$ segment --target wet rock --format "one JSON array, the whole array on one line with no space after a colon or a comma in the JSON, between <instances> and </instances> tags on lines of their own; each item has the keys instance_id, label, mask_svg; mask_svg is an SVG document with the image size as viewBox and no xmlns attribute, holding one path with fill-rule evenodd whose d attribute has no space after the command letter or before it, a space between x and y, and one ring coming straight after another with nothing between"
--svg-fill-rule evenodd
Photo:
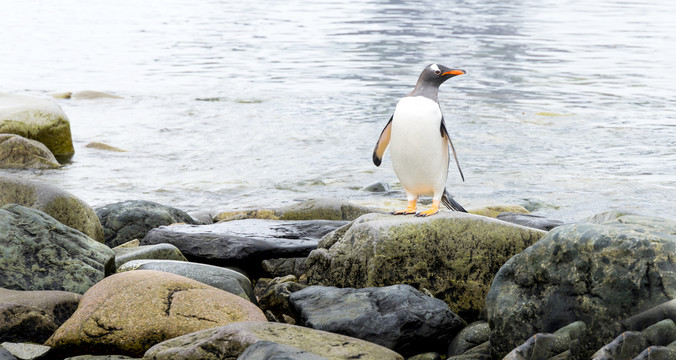
<instances>
[{"instance_id":1,"label":"wet rock","mask_svg":"<svg viewBox=\"0 0 676 360\"><path fill-rule=\"evenodd\" d=\"M288 300L297 316L298 325L350 336L385 346L405 356L410 356L428 351L432 351L441 349L446 350L447 345L458 331L467 324L455 314L454 315L443 301L423 294L409 285L393 285L388 287L359 289L311 286L291 294Z\"/></svg>"},{"instance_id":2,"label":"wet rock","mask_svg":"<svg viewBox=\"0 0 676 360\"><path fill-rule=\"evenodd\" d=\"M134 358L122 355L79 355L81 356L70 357L63 360L121 360L136 359L140 359L138 358Z\"/></svg>"},{"instance_id":3,"label":"wet rock","mask_svg":"<svg viewBox=\"0 0 676 360\"><path fill-rule=\"evenodd\" d=\"M584 339L587 330L586 326L583 322L579 321L561 328L552 334L541 333L536 334L505 356L503 360L518 360L541 359L550 359L569 350L573 342L577 340Z\"/></svg>"},{"instance_id":4,"label":"wet rock","mask_svg":"<svg viewBox=\"0 0 676 360\"><path fill-rule=\"evenodd\" d=\"M288 275L292 275L299 277L307 272L306 257L299 258L289 258L269 259L262 262L263 271L271 277L280 277Z\"/></svg>"},{"instance_id":5,"label":"wet rock","mask_svg":"<svg viewBox=\"0 0 676 360\"><path fill-rule=\"evenodd\" d=\"M124 247L114 248L113 250L115 254L115 264L117 268L130 261L148 259L167 260L188 261L176 247L170 244L157 244L155 245L148 245L132 247Z\"/></svg>"},{"instance_id":6,"label":"wet rock","mask_svg":"<svg viewBox=\"0 0 676 360\"><path fill-rule=\"evenodd\" d=\"M236 271L229 269L205 264L193 263L183 261L167 260L132 260L118 268L118 272L137 270L154 270L167 272L183 276L231 293L246 299L254 303L257 303L251 282L246 276Z\"/></svg>"},{"instance_id":7,"label":"wet rock","mask_svg":"<svg viewBox=\"0 0 676 360\"><path fill-rule=\"evenodd\" d=\"M17 360L17 359L10 351L6 349L0 344L0 360Z\"/></svg>"},{"instance_id":8,"label":"wet rock","mask_svg":"<svg viewBox=\"0 0 676 360\"><path fill-rule=\"evenodd\" d=\"M623 216L628 215L639 215L634 212L629 210L610 210L582 219L581 222L584 222L596 224L605 224L611 222L617 222L617 219Z\"/></svg>"},{"instance_id":9,"label":"wet rock","mask_svg":"<svg viewBox=\"0 0 676 360\"><path fill-rule=\"evenodd\" d=\"M99 150L115 152L126 152L126 150L123 150L118 148L104 143L98 142L89 142L85 147Z\"/></svg>"},{"instance_id":10,"label":"wet rock","mask_svg":"<svg viewBox=\"0 0 676 360\"><path fill-rule=\"evenodd\" d=\"M424 218L371 214L360 217L340 236L334 233L330 241L325 238L322 244L335 242L330 247L317 249L308 256L308 284L356 288L385 286L403 283L411 285L419 290L426 289L435 297L442 299L449 305L452 311L464 319L475 320L484 306L484 299L495 273L505 261L542 237L544 232L484 217L461 213L442 212L432 217Z\"/></svg>"},{"instance_id":11,"label":"wet rock","mask_svg":"<svg viewBox=\"0 0 676 360\"><path fill-rule=\"evenodd\" d=\"M259 287L257 283L257 290L260 306L270 321L281 322L295 324L294 313L289 302L289 298L292 293L303 289L307 286L299 283L297 278L292 275L276 278L268 282L258 282L264 286Z\"/></svg>"},{"instance_id":12,"label":"wet rock","mask_svg":"<svg viewBox=\"0 0 676 360\"><path fill-rule=\"evenodd\" d=\"M371 213L382 213L382 211L358 205L345 201L337 199L314 199L276 209L265 209L238 211L229 211L221 212L214 217L214 221L226 221L248 219L291 220L320 220L351 221L364 214Z\"/></svg>"},{"instance_id":13,"label":"wet rock","mask_svg":"<svg viewBox=\"0 0 676 360\"><path fill-rule=\"evenodd\" d=\"M104 92L91 90L85 90L81 91L78 91L71 94L68 98L75 100L83 100L104 99L123 99L122 97L112 94Z\"/></svg>"},{"instance_id":14,"label":"wet rock","mask_svg":"<svg viewBox=\"0 0 676 360\"><path fill-rule=\"evenodd\" d=\"M448 348L447 357L461 355L470 349L489 341L490 333L490 329L488 323L484 321L478 321L468 325L459 332L452 340Z\"/></svg>"},{"instance_id":15,"label":"wet rock","mask_svg":"<svg viewBox=\"0 0 676 360\"><path fill-rule=\"evenodd\" d=\"M595 360L610 359L624 360L622 359L633 359L650 346L665 346L670 344L676 340L676 326L670 318L659 322L647 328L643 332L631 331L624 332L608 344L604 346L591 357Z\"/></svg>"},{"instance_id":16,"label":"wet rock","mask_svg":"<svg viewBox=\"0 0 676 360\"><path fill-rule=\"evenodd\" d=\"M18 359L23 360L41 359L47 354L50 349L49 347L37 344L27 343L19 343L5 342L0 345L6 350L11 353L12 356Z\"/></svg>"},{"instance_id":17,"label":"wet rock","mask_svg":"<svg viewBox=\"0 0 676 360\"><path fill-rule=\"evenodd\" d=\"M178 355L185 359L222 359L235 358L243 353L247 347L261 341L269 341L298 348L309 353L335 359L388 360L392 359L403 360L400 355L382 346L346 336L298 326L286 324L265 322L241 322L189 334L165 341L150 348L145 354L144 359L153 360L176 359Z\"/></svg>"},{"instance_id":18,"label":"wet rock","mask_svg":"<svg viewBox=\"0 0 676 360\"><path fill-rule=\"evenodd\" d=\"M636 315L630 317L622 321L623 328L627 330L640 331L653 324L666 319L670 319L676 323L676 298L651 308Z\"/></svg>"},{"instance_id":19,"label":"wet rock","mask_svg":"<svg viewBox=\"0 0 676 360\"><path fill-rule=\"evenodd\" d=\"M152 230L142 239L142 244L148 244L169 243L175 245L189 260L221 266L238 266L253 274L261 273L261 260L274 258L307 256L310 251L316 248L319 238L345 223L341 221L312 220L308 221L288 221L248 219L243 220L224 222L210 225L192 226L188 225L164 226Z\"/></svg>"},{"instance_id":20,"label":"wet rock","mask_svg":"<svg viewBox=\"0 0 676 360\"><path fill-rule=\"evenodd\" d=\"M447 360L491 360L490 342L487 341L483 343L469 349L460 355L456 355L447 357Z\"/></svg>"},{"instance_id":21,"label":"wet rock","mask_svg":"<svg viewBox=\"0 0 676 360\"><path fill-rule=\"evenodd\" d=\"M0 257L0 287L16 290L61 290L82 294L93 285L114 271L114 254L111 249L76 230L66 226L41 211L10 203L0 208L0 247L7 256Z\"/></svg>"},{"instance_id":22,"label":"wet rock","mask_svg":"<svg viewBox=\"0 0 676 360\"><path fill-rule=\"evenodd\" d=\"M589 339L570 348L575 356L586 358L622 331L621 321L630 315L676 297L676 260L673 255L676 250L675 222L663 219L628 215L620 217L617 221L603 225L582 223L560 226L549 232L547 236L535 244L509 260L496 275L486 301L488 320L492 330L491 343L496 357L502 356L535 333L553 331L563 324L582 321L589 326Z\"/></svg>"},{"instance_id":23,"label":"wet rock","mask_svg":"<svg viewBox=\"0 0 676 360\"><path fill-rule=\"evenodd\" d=\"M43 144L57 157L69 157L74 154L69 119L60 107L53 100L13 94L0 93L0 133L11 134L16 134L29 139L35 140Z\"/></svg>"},{"instance_id":24,"label":"wet rock","mask_svg":"<svg viewBox=\"0 0 676 360\"><path fill-rule=\"evenodd\" d=\"M131 200L107 205L95 209L96 214L100 220L105 238L105 243L110 247L114 247L134 239L140 239L144 237L149 230L165 225L170 225L176 223L196 224L196 221L185 212L175 208L149 201L139 200Z\"/></svg>"},{"instance_id":25,"label":"wet rock","mask_svg":"<svg viewBox=\"0 0 676 360\"><path fill-rule=\"evenodd\" d=\"M0 134L0 168L35 169L52 169L60 167L60 165L54 156L45 145L37 141L28 139L18 135L12 134Z\"/></svg>"},{"instance_id":26,"label":"wet rock","mask_svg":"<svg viewBox=\"0 0 676 360\"><path fill-rule=\"evenodd\" d=\"M37 209L46 213L65 225L80 231L98 242L103 242L103 230L94 210L85 202L68 192L47 184L27 180L17 177L0 177L0 187L2 191L0 195L0 206L13 203Z\"/></svg>"},{"instance_id":27,"label":"wet rock","mask_svg":"<svg viewBox=\"0 0 676 360\"><path fill-rule=\"evenodd\" d=\"M495 218L502 213L517 213L528 214L530 211L519 205L515 205L506 204L502 205L494 205L486 206L478 208L471 208L467 211L472 214L478 215Z\"/></svg>"},{"instance_id":28,"label":"wet rock","mask_svg":"<svg viewBox=\"0 0 676 360\"><path fill-rule=\"evenodd\" d=\"M262 311L250 302L237 296L185 277L169 273L150 270L142 270L115 274L103 280L90 289L83 297L77 310L44 344L53 347L51 354L62 357L90 354L115 354L141 357L148 348L159 342L188 333L241 321L265 321Z\"/></svg>"},{"instance_id":29,"label":"wet rock","mask_svg":"<svg viewBox=\"0 0 676 360\"><path fill-rule=\"evenodd\" d=\"M542 216L527 214L505 212L497 215L497 219L508 222L513 223L532 228L548 231L556 227L565 224L559 220L548 219Z\"/></svg>"},{"instance_id":30,"label":"wet rock","mask_svg":"<svg viewBox=\"0 0 676 360\"><path fill-rule=\"evenodd\" d=\"M635 360L671 360L676 359L676 341L666 346L651 346L646 349L633 359Z\"/></svg>"},{"instance_id":31,"label":"wet rock","mask_svg":"<svg viewBox=\"0 0 676 360\"><path fill-rule=\"evenodd\" d=\"M437 353L432 352L428 352L409 357L407 360L441 360L441 356Z\"/></svg>"},{"instance_id":32,"label":"wet rock","mask_svg":"<svg viewBox=\"0 0 676 360\"><path fill-rule=\"evenodd\" d=\"M391 190L391 186L386 182L382 181L379 181L372 183L361 188L360 191L371 192L387 192Z\"/></svg>"},{"instance_id":33,"label":"wet rock","mask_svg":"<svg viewBox=\"0 0 676 360\"><path fill-rule=\"evenodd\" d=\"M54 331L74 313L78 305L81 296L75 293L60 291L19 291L0 288L0 342L27 342L42 343L50 337Z\"/></svg>"},{"instance_id":34,"label":"wet rock","mask_svg":"<svg viewBox=\"0 0 676 360\"><path fill-rule=\"evenodd\" d=\"M259 341L248 347L236 360L328 360L328 358L305 351L292 346L284 345L269 341Z\"/></svg>"}]
</instances>

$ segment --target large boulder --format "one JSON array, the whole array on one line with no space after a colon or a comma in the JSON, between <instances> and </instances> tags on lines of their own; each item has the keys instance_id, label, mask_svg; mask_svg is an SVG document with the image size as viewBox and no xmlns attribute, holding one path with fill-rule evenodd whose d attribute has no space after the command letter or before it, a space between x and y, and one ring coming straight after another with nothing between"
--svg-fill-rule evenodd
<instances>
[{"instance_id":1,"label":"large boulder","mask_svg":"<svg viewBox=\"0 0 676 360\"><path fill-rule=\"evenodd\" d=\"M48 184L27 180L17 177L0 177L0 206L13 203L41 210L65 225L80 231L98 242L104 242L103 230L94 210L85 202L68 192Z\"/></svg>"},{"instance_id":2,"label":"large boulder","mask_svg":"<svg viewBox=\"0 0 676 360\"><path fill-rule=\"evenodd\" d=\"M165 341L150 348L145 354L144 359L150 360L197 359L213 360L222 359L235 359L245 351L249 346L262 341L269 341L297 348L313 354L323 356L329 359L394 360L404 360L401 356L393 351L379 345L346 336L289 324L262 322L241 322L189 334Z\"/></svg>"},{"instance_id":3,"label":"large boulder","mask_svg":"<svg viewBox=\"0 0 676 360\"><path fill-rule=\"evenodd\" d=\"M38 141L46 146L56 157L69 157L74 154L74 150L70 128L70 123L66 115L60 107L53 100L13 94L0 93L0 133L15 134Z\"/></svg>"},{"instance_id":4,"label":"large boulder","mask_svg":"<svg viewBox=\"0 0 676 360\"><path fill-rule=\"evenodd\" d=\"M17 290L62 290L81 294L109 274L114 272L114 254L111 249L80 232L64 225L45 213L38 210L10 203L0 208L0 247L4 255L0 258L0 287Z\"/></svg>"},{"instance_id":5,"label":"large boulder","mask_svg":"<svg viewBox=\"0 0 676 360\"><path fill-rule=\"evenodd\" d=\"M307 261L309 284L343 287L375 287L399 284L408 284L420 290L429 291L432 295L445 301L453 312L468 320L476 320L484 305L484 299L494 275L505 261L542 237L545 232L520 226L481 216L452 212L442 212L432 217L424 218L375 214L364 215L355 221L349 229L340 229L322 239L320 248L310 254Z\"/></svg>"},{"instance_id":6,"label":"large boulder","mask_svg":"<svg viewBox=\"0 0 676 360\"><path fill-rule=\"evenodd\" d=\"M131 200L127 201L109 204L95 209L96 214L100 220L103 230L106 244L110 247L114 247L135 239L142 239L149 230L162 226L177 223L196 224L196 221L189 215L181 210L154 202L142 200Z\"/></svg>"},{"instance_id":7,"label":"large boulder","mask_svg":"<svg viewBox=\"0 0 676 360\"><path fill-rule=\"evenodd\" d=\"M566 324L581 321L587 325L590 337L571 346L571 353L584 359L623 331L622 320L658 304L676 298L676 222L664 219L627 215L606 224L579 223L557 227L544 238L508 261L496 275L486 301L487 316L492 330L491 343L495 356L502 356L536 333L550 333Z\"/></svg>"},{"instance_id":8,"label":"large boulder","mask_svg":"<svg viewBox=\"0 0 676 360\"><path fill-rule=\"evenodd\" d=\"M442 301L423 294L409 285L394 285L386 287L361 289L312 286L292 293L288 299L298 316L298 325L350 336L385 346L405 356L410 356L432 350L445 351L453 336L467 324L450 310L447 304Z\"/></svg>"},{"instance_id":9,"label":"large boulder","mask_svg":"<svg viewBox=\"0 0 676 360\"><path fill-rule=\"evenodd\" d=\"M383 213L382 211L351 203L343 200L330 198L320 198L318 199L312 199L274 209L262 209L238 211L224 211L217 214L214 218L217 221L226 221L248 219L289 220L336 220L351 221L362 215L369 213Z\"/></svg>"},{"instance_id":10,"label":"large boulder","mask_svg":"<svg viewBox=\"0 0 676 360\"><path fill-rule=\"evenodd\" d=\"M43 343L63 323L74 313L78 305L81 295L69 292L59 291L19 291L0 288L0 342L24 342Z\"/></svg>"},{"instance_id":11,"label":"large boulder","mask_svg":"<svg viewBox=\"0 0 676 360\"><path fill-rule=\"evenodd\" d=\"M239 272L226 268L203 264L172 260L147 260L132 260L122 265L117 271L121 272L135 270L154 270L167 272L187 277L239 296L256 303L256 299L251 282L246 276Z\"/></svg>"},{"instance_id":12,"label":"large boulder","mask_svg":"<svg viewBox=\"0 0 676 360\"><path fill-rule=\"evenodd\" d=\"M54 156L45 145L37 141L28 139L18 135L12 134L0 134L0 168L37 169L52 169L60 167L60 165Z\"/></svg>"},{"instance_id":13,"label":"large boulder","mask_svg":"<svg viewBox=\"0 0 676 360\"><path fill-rule=\"evenodd\" d=\"M122 272L111 276L94 286L83 296L79 307L72 317L61 326L44 345L53 347L52 355L64 357L85 354L116 354L140 357L150 347L165 340L189 333L241 321L266 321L263 313L252 303L240 297L185 277L169 273L150 270Z\"/></svg>"},{"instance_id":14,"label":"large boulder","mask_svg":"<svg viewBox=\"0 0 676 360\"><path fill-rule=\"evenodd\" d=\"M221 266L238 266L253 273L261 272L261 260L274 258L306 256L310 251L316 248L320 238L327 233L345 224L347 222L322 220L292 221L247 219L207 225L186 225L164 226L149 231L143 239L142 244L149 244L169 243L177 247L189 260Z\"/></svg>"}]
</instances>

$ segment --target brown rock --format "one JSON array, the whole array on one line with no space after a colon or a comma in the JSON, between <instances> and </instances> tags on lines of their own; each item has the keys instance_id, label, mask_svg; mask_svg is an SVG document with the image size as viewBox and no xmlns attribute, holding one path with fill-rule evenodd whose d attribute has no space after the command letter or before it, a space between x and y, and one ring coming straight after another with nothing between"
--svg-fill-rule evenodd
<instances>
[{"instance_id":1,"label":"brown rock","mask_svg":"<svg viewBox=\"0 0 676 360\"><path fill-rule=\"evenodd\" d=\"M250 302L238 296L179 275L151 270L141 270L121 273L108 277L87 291L81 301L80 306L73 316L61 326L45 344L52 347L55 354L64 357L83 354L120 354L141 357L146 350L155 344L171 338L197 331L225 325L233 322L250 321L266 321L265 317L260 309Z\"/></svg>"},{"instance_id":2,"label":"brown rock","mask_svg":"<svg viewBox=\"0 0 676 360\"><path fill-rule=\"evenodd\" d=\"M60 165L54 156L45 145L37 141L28 139L18 135L12 134L0 134L0 168L38 169L51 169L60 167Z\"/></svg>"}]
</instances>

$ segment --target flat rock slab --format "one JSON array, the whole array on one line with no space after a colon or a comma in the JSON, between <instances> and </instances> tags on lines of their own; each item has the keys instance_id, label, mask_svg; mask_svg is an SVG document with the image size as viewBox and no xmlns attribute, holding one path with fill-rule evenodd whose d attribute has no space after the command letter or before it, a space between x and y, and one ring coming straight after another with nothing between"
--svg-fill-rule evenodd
<instances>
[{"instance_id":1,"label":"flat rock slab","mask_svg":"<svg viewBox=\"0 0 676 360\"><path fill-rule=\"evenodd\" d=\"M149 245L130 247L126 247L114 248L115 256L115 263L117 268L130 261L137 260L149 259L168 260L187 261L185 257L176 247L170 244L158 244L154 245Z\"/></svg>"},{"instance_id":2,"label":"flat rock slab","mask_svg":"<svg viewBox=\"0 0 676 360\"><path fill-rule=\"evenodd\" d=\"M312 328L350 336L385 346L405 356L410 356L432 350L445 351L447 345L452 339L466 324L461 318L451 312L446 303L441 300L425 295L409 285L394 285L385 287L360 289L311 286L293 293L289 296L289 301L295 312L299 314L298 324Z\"/></svg>"},{"instance_id":3,"label":"flat rock slab","mask_svg":"<svg viewBox=\"0 0 676 360\"><path fill-rule=\"evenodd\" d=\"M246 219L207 225L186 225L164 226L149 231L141 243L148 244L170 243L178 248L189 260L217 265L232 265L250 269L253 262L260 267L260 261L265 259L306 256L311 251L315 249L320 238L327 233L347 223L346 221L313 220L303 221L294 221Z\"/></svg>"},{"instance_id":4,"label":"flat rock slab","mask_svg":"<svg viewBox=\"0 0 676 360\"><path fill-rule=\"evenodd\" d=\"M261 341L269 341L284 345L291 346L313 354L336 360L358 359L363 360L403 360L402 356L393 351L382 346L351 337L288 324L263 322L241 322L189 334L165 341L150 348L144 355L144 359L162 360L185 359L203 359L207 360L234 359L241 355L250 346Z\"/></svg>"},{"instance_id":5,"label":"flat rock slab","mask_svg":"<svg viewBox=\"0 0 676 360\"><path fill-rule=\"evenodd\" d=\"M318 355L290 346L268 341L259 341L248 347L236 360L328 360L328 358Z\"/></svg>"}]
</instances>

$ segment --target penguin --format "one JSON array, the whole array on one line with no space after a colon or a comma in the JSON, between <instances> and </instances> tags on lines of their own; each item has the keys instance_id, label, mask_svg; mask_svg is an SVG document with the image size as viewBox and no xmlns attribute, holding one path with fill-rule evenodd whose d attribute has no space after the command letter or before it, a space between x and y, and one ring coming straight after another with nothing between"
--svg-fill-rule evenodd
<instances>
[{"instance_id":1,"label":"penguin","mask_svg":"<svg viewBox=\"0 0 676 360\"><path fill-rule=\"evenodd\" d=\"M446 189L449 161L449 145L463 181L464 177L455 150L448 133L438 100L438 87L452 77L465 74L464 70L454 69L438 64L429 64L421 73L414 89L397 103L393 114L385 127L382 131L374 149L372 158L375 165L380 166L385 151L389 145L393 169L407 195L408 205L405 210L391 212L396 215L414 214L419 217L427 217L437 213L441 203L453 211L468 212L453 199ZM431 208L425 211L417 212L417 200L419 196L433 196Z\"/></svg>"}]
</instances>

